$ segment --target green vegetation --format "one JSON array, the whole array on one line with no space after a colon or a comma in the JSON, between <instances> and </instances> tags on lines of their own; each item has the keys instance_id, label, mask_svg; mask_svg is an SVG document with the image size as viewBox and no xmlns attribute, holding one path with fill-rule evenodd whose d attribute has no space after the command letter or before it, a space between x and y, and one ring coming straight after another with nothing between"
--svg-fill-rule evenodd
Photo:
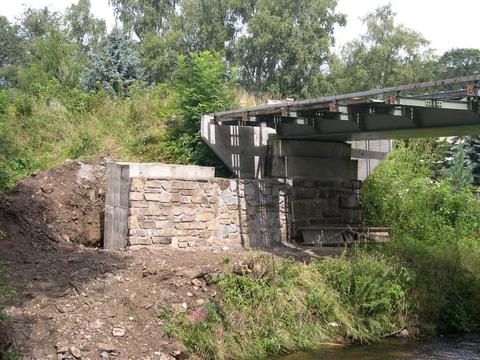
<instances>
[{"instance_id":1,"label":"green vegetation","mask_svg":"<svg viewBox=\"0 0 480 360\"><path fill-rule=\"evenodd\" d=\"M386 252L400 256L416 274L416 280L411 294L420 326L442 331L472 331L480 328L480 279L479 242L480 221L478 217L480 210L480 203L468 185L459 186L466 176L472 178L465 169L458 171L463 165L461 151L453 171L446 172L443 178L436 178L427 161L423 161L422 155L407 147L399 146L365 183L363 190L365 212L369 223L375 225L392 226L393 242L386 248Z\"/></svg>"},{"instance_id":2,"label":"green vegetation","mask_svg":"<svg viewBox=\"0 0 480 360\"><path fill-rule=\"evenodd\" d=\"M0 155L0 189L8 189L21 177L38 170L54 166L68 158L73 159L90 156L107 155L120 160L161 161L176 163L200 163L215 164L215 159L199 139L200 113L224 109L233 105L234 86L219 55L206 52L199 54L195 53L180 58L181 65L175 75L178 80L175 87L162 84L147 87L137 83L129 84L127 94L111 95L121 85L116 81L110 81L111 87L103 86L102 82L98 83L98 91L82 92L77 89L71 89L60 97L51 97L51 89L46 86L33 93L20 93L14 88L0 94L0 110L5 109L0 118Z\"/></svg>"},{"instance_id":3,"label":"green vegetation","mask_svg":"<svg viewBox=\"0 0 480 360\"><path fill-rule=\"evenodd\" d=\"M119 160L158 161L216 166L221 171L223 166L199 138L199 116L203 113L230 108L273 97L309 97L457 75L478 71L478 49L454 49L437 58L422 35L395 22L395 14L390 6L383 6L364 17L365 33L345 46L340 58L331 53L335 25L345 23L344 15L336 12L336 0L297 1L257 0L248 2L237 0L220 1L216 0L146 1L116 0L111 2L125 30L115 28L107 35L105 23L91 14L89 0L80 0L62 14L48 10L27 8L13 23L0 16L0 192L10 188L21 178L30 173L59 164L66 159L94 156L109 156ZM478 157L470 148L464 151L476 170Z\"/></svg>"},{"instance_id":4,"label":"green vegetation","mask_svg":"<svg viewBox=\"0 0 480 360\"><path fill-rule=\"evenodd\" d=\"M125 161L151 161L222 166L199 137L200 115L271 97L312 97L480 72L480 49L453 49L437 57L422 35L397 23L391 6L383 6L363 18L365 33L345 46L339 57L332 53L335 26L345 24L345 16L336 10L337 0L288 1L284 0L154 0L110 0L124 30L114 29L107 35L105 23L91 15L89 0L80 0L61 14L44 9L26 9L14 24L0 16L0 192L10 189L21 177L71 159L94 156L108 156ZM469 184L480 184L480 141L478 137L458 138L453 146L432 139L402 141L364 185L364 204L367 224L392 227L392 242L384 247L355 248L339 258L305 264L262 257L253 260L262 271L247 275L228 274L216 280L220 299L201 308L198 315L175 313L164 316L170 335L179 337L192 351L208 359L247 359L318 347L319 343L334 341L372 342L409 326L421 327L425 334L440 331L471 331L480 329L479 202ZM6 267L0 265L0 301L12 292L5 285Z\"/></svg>"},{"instance_id":5,"label":"green vegetation","mask_svg":"<svg viewBox=\"0 0 480 360\"><path fill-rule=\"evenodd\" d=\"M280 260L265 256L254 258L250 266L255 270L251 275L240 275L228 273L222 278L214 279L220 290L220 300L216 303L210 302L196 313L204 311L204 320L197 320L195 312L188 316L179 312L164 316L169 334L176 334L190 350L206 359L261 359L271 355L318 348L320 343L344 341L370 342L403 329L409 310L407 293L413 279L411 273L395 258L387 257L378 251L356 250L339 258L312 262L308 265L292 260Z\"/></svg>"},{"instance_id":6,"label":"green vegetation","mask_svg":"<svg viewBox=\"0 0 480 360\"><path fill-rule=\"evenodd\" d=\"M450 332L478 331L480 327L480 261L478 245L480 203L468 185L459 187L454 178L459 175L454 171L437 178L433 153L445 150L444 144L422 139L409 142L409 146L399 143L397 147L366 182L363 191L366 220L370 225L391 226L391 243L380 246L371 245L358 246L348 250L340 257L305 264L291 260L280 260L265 256L255 257L249 265L252 271L246 275L228 273L223 277L211 280L219 287L218 302L208 304L187 314L176 312L164 315L169 334L180 338L189 349L207 359L257 359L288 352L318 348L319 344L329 342L371 342L396 333L407 327L420 329L422 335ZM464 172L458 178L464 179Z\"/></svg>"}]
</instances>

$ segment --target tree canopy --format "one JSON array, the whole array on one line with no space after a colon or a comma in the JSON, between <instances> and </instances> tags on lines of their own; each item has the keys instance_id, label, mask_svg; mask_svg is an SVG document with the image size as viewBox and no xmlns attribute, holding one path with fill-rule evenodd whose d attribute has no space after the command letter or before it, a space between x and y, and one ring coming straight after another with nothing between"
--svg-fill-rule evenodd
<instances>
[{"instance_id":1,"label":"tree canopy","mask_svg":"<svg viewBox=\"0 0 480 360\"><path fill-rule=\"evenodd\" d=\"M340 52L334 52L336 29L348 20L338 10L336 0L109 0L120 26L108 32L104 21L96 18L91 12L91 0L79 0L61 13L46 8L27 8L13 22L0 16L0 118L9 118L12 133L18 132L16 126L31 118L36 120L39 107L45 111L44 119L48 119L53 108L62 108L71 118L78 113L89 113L92 117L102 102L129 103L128 116L135 127L122 135L126 138L135 137L128 144L129 148L137 149L143 159L158 158L169 162L215 164L215 159L201 141L198 134L200 113L235 107L235 101L254 103L266 98L306 98L471 74L480 72L480 49L452 49L443 54L435 54L426 38L419 33L398 23L391 5L382 6L363 17L363 31ZM19 143L16 149L25 155L6 159L7 166L24 168L34 149L47 158L41 147L53 144L49 139L36 138L30 143ZM465 158L471 162L476 183L479 178L480 140L472 136L458 140L465 144ZM86 127L67 153L75 157L94 147L90 127ZM436 172L441 165L440 154L435 143L411 140L407 146L428 150L428 158ZM149 105L140 111L134 108L140 94ZM77 123L66 128L77 128Z\"/></svg>"},{"instance_id":2,"label":"tree canopy","mask_svg":"<svg viewBox=\"0 0 480 360\"><path fill-rule=\"evenodd\" d=\"M415 82L431 79L433 75L434 65L434 59L433 52L428 48L429 42L421 34L396 23L395 15L390 4L379 8L362 18L366 31L357 39L345 45L342 52L341 65L337 74L338 79L336 80L341 91L354 91L363 89L384 88L390 86Z\"/></svg>"}]
</instances>

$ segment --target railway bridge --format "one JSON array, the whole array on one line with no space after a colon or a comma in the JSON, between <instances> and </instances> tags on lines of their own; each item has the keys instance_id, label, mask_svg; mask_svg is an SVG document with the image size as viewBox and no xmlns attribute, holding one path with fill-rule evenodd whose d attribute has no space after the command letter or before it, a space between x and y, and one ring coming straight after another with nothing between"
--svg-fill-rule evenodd
<instances>
[{"instance_id":1,"label":"railway bridge","mask_svg":"<svg viewBox=\"0 0 480 360\"><path fill-rule=\"evenodd\" d=\"M238 179L276 179L291 185L289 210L293 228L291 236L301 236L306 241L312 241L321 234L340 234L343 228L361 228L361 215L358 210L361 182L357 181L366 177L365 168L372 161L378 163L388 151L391 139L422 137L438 137L480 134L480 119L479 100L480 74L466 77L434 81L298 101L288 101L203 115L201 122L201 137ZM313 196L295 189L297 183L301 181L303 190L306 181L314 182L319 187ZM307 211L313 216L301 216ZM347 191L349 196L342 196Z\"/></svg>"}]
</instances>

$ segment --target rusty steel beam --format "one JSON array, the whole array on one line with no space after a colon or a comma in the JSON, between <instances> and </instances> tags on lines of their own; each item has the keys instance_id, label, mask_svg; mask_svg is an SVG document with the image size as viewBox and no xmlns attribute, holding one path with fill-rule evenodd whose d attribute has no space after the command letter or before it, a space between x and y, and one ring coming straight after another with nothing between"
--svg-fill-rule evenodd
<instances>
[{"instance_id":1,"label":"rusty steel beam","mask_svg":"<svg viewBox=\"0 0 480 360\"><path fill-rule=\"evenodd\" d=\"M413 84L401 85L396 87L392 87L351 93L296 101L287 101L269 105L262 105L249 108L237 109L228 111L218 112L211 114L215 119L228 118L242 118L244 112L253 115L264 114L268 113L273 114L280 114L285 113L288 109L297 110L305 108L313 108L317 106L331 107L336 102L356 99L361 98L366 98L379 95L390 94L398 94L404 91L409 91L436 87L469 82L476 83L480 81L480 75L475 75L456 78L432 81ZM419 95L420 98L426 95Z\"/></svg>"}]
</instances>

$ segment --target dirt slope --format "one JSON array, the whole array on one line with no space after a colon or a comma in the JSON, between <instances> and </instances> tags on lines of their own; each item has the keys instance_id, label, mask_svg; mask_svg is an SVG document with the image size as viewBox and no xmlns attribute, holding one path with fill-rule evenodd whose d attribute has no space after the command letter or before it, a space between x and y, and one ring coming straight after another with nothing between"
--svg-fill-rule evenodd
<instances>
[{"instance_id":1,"label":"dirt slope","mask_svg":"<svg viewBox=\"0 0 480 360\"><path fill-rule=\"evenodd\" d=\"M106 251L91 246L101 244L105 184L104 177L105 161L96 159L87 161L68 161L57 167L23 179L11 193L0 196L0 262L8 262L11 268L10 283L16 288L17 296L6 308L9 320L5 327L0 329L0 348L11 341L20 359L119 359L170 360L192 358L181 344L166 335L160 316L164 310L178 309L190 315L201 308L203 303L217 298L216 288L206 281L209 274L223 271L250 256L249 252L239 249L217 249L192 252L154 248L120 251ZM279 252L281 256L305 256L304 252L289 252L282 248Z\"/></svg>"},{"instance_id":2,"label":"dirt slope","mask_svg":"<svg viewBox=\"0 0 480 360\"><path fill-rule=\"evenodd\" d=\"M8 255L12 255L12 248L20 250L23 246L44 249L55 247L55 243L69 242L91 246L100 245L102 238L102 223L104 207L105 181L104 177L105 169L105 160L99 159L93 159L84 161L67 161L55 168L40 172L25 178L10 192L6 194L0 194L0 230L16 236L8 236L3 242L0 252L5 251L5 246L9 247ZM13 243L6 244L7 240Z\"/></svg>"},{"instance_id":3,"label":"dirt slope","mask_svg":"<svg viewBox=\"0 0 480 360\"><path fill-rule=\"evenodd\" d=\"M211 251L183 252L172 250L145 249L113 252L94 249L60 245L57 250L45 251L41 257L12 264L11 280L17 289L17 299L6 309L11 321L16 351L25 359L73 359L73 351L79 350L82 359L159 359L166 360L183 359L190 357L181 344L166 336L160 316L165 309L182 309L189 313L200 307L202 302L217 298L215 287L207 284L205 278L209 273L222 271L226 265L222 265L222 260L227 257L234 262L247 256L246 252L215 253Z\"/></svg>"},{"instance_id":4,"label":"dirt slope","mask_svg":"<svg viewBox=\"0 0 480 360\"><path fill-rule=\"evenodd\" d=\"M204 301L216 298L216 290L205 282L205 276L209 273L222 270L222 258L240 259L246 256L246 252L201 251L193 252L147 249L123 251L106 251L92 247L101 243L105 183L104 178L105 161L95 159L87 161L68 161L57 167L23 179L12 192L0 195L0 262L8 262L11 268L10 283L17 289L16 299L7 305L6 311L10 319L4 328L0 328L0 345L11 342L21 359L103 359L107 358L126 359L183 359L188 356L183 346L173 339L166 337L159 315L165 309L177 308L192 311Z\"/></svg>"}]
</instances>

